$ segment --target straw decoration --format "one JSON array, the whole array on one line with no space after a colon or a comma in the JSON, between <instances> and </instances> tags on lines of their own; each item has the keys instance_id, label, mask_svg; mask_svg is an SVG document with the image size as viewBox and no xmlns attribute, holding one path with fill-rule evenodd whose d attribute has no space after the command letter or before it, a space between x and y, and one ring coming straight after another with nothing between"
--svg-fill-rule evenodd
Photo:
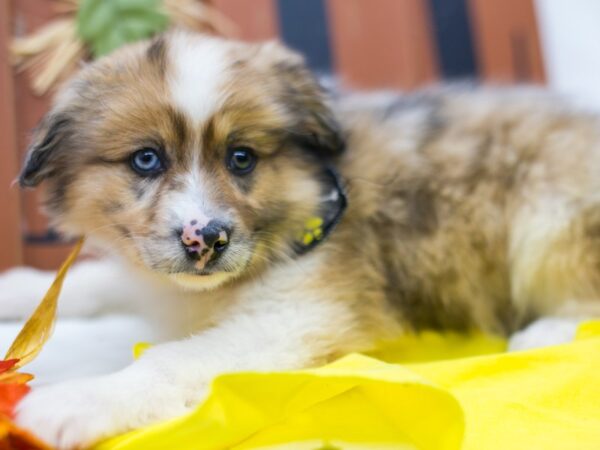
<instances>
[{"instance_id":1,"label":"straw decoration","mask_svg":"<svg viewBox=\"0 0 600 450\"><path fill-rule=\"evenodd\" d=\"M42 95L54 89L73 74L83 61L93 60L96 49L82 35L82 18L81 9L86 2L92 6L87 8L86 20L90 21L89 15L102 8L106 9L106 4L100 4L98 0L56 0L53 7L58 17L28 36L14 38L11 47L12 61L19 72L26 70L30 74L32 91L37 95ZM230 20L205 1L199 0L148 0L149 8L156 3L156 11L148 11L156 16L164 15L169 28L178 28L230 37L237 35L237 28ZM116 1L126 5L128 0L110 0L112 3ZM156 32L163 31L158 28Z\"/></svg>"}]
</instances>

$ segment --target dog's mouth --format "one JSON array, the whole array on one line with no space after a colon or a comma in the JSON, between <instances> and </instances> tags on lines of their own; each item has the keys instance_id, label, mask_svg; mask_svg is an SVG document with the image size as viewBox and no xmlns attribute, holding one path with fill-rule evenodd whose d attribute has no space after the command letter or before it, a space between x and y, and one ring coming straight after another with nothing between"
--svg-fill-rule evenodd
<instances>
[{"instance_id":1,"label":"dog's mouth","mask_svg":"<svg viewBox=\"0 0 600 450\"><path fill-rule=\"evenodd\" d=\"M203 271L202 272L196 271L192 272L182 272L172 273L168 275L169 279L176 284L186 289L199 291L204 290L208 290L219 286L234 276L232 272L216 271L211 272Z\"/></svg>"},{"instance_id":2,"label":"dog's mouth","mask_svg":"<svg viewBox=\"0 0 600 450\"><path fill-rule=\"evenodd\" d=\"M228 273L228 271L221 269L216 268L210 269L206 268L202 269L191 268L187 270L173 270L165 272L170 276L174 276L181 275L203 277L208 277L219 274Z\"/></svg>"},{"instance_id":3,"label":"dog's mouth","mask_svg":"<svg viewBox=\"0 0 600 450\"><path fill-rule=\"evenodd\" d=\"M182 248L179 242L175 242L171 239L153 239L140 242L135 257L137 264L160 277L167 278L185 286L191 285L192 288L202 288L206 285L210 286L220 284L220 281L239 277L254 261L256 254L256 240L250 239L239 239L232 242L221 254L202 262L193 254L191 258L186 248Z\"/></svg>"},{"instance_id":4,"label":"dog's mouth","mask_svg":"<svg viewBox=\"0 0 600 450\"><path fill-rule=\"evenodd\" d=\"M197 271L194 273L192 274L194 275L202 277L207 277L219 272L212 272L203 270L201 271Z\"/></svg>"}]
</instances>

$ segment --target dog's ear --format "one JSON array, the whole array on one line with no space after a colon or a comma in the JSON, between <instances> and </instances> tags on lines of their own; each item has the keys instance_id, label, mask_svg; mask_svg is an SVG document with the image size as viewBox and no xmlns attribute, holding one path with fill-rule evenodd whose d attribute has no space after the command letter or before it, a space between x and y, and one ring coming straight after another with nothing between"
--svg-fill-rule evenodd
<instances>
[{"instance_id":1,"label":"dog's ear","mask_svg":"<svg viewBox=\"0 0 600 450\"><path fill-rule=\"evenodd\" d=\"M303 145L326 157L342 153L345 147L345 140L341 128L331 107L329 97L316 78L307 67L302 56L275 42L263 44L262 53L267 55L270 60L270 68L278 85L282 104L292 117L295 125L292 129L295 138Z\"/></svg>"},{"instance_id":2,"label":"dog's ear","mask_svg":"<svg viewBox=\"0 0 600 450\"><path fill-rule=\"evenodd\" d=\"M32 187L38 185L40 182L49 177L57 170L60 157L64 153L68 138L72 133L73 126L70 117L65 113L59 113L49 112L42 120L34 131L32 141L28 149L27 155L19 178L19 183L21 187Z\"/></svg>"}]
</instances>

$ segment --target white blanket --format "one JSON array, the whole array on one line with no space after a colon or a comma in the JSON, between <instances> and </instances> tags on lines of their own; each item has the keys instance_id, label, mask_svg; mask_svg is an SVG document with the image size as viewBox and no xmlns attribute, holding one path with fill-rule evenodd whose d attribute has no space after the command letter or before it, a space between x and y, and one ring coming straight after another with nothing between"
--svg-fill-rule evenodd
<instances>
[{"instance_id":1,"label":"white blanket","mask_svg":"<svg viewBox=\"0 0 600 450\"><path fill-rule=\"evenodd\" d=\"M153 342L153 335L150 326L140 318L122 315L109 316L83 319L58 319L53 335L37 358L22 370L35 375L33 385L59 381L84 376L106 373L120 369L132 361L132 346L139 341ZM0 357L3 356L23 325L19 322L0 322Z\"/></svg>"}]
</instances>

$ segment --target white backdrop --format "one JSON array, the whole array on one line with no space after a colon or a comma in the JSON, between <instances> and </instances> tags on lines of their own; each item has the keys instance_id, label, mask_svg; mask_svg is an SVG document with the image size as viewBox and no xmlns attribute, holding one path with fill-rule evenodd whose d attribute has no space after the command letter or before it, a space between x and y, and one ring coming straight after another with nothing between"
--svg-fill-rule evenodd
<instances>
[{"instance_id":1,"label":"white backdrop","mask_svg":"<svg viewBox=\"0 0 600 450\"><path fill-rule=\"evenodd\" d=\"M539 26L547 74L550 87L575 99L579 104L600 110L600 0L536 0Z\"/></svg>"}]
</instances>

